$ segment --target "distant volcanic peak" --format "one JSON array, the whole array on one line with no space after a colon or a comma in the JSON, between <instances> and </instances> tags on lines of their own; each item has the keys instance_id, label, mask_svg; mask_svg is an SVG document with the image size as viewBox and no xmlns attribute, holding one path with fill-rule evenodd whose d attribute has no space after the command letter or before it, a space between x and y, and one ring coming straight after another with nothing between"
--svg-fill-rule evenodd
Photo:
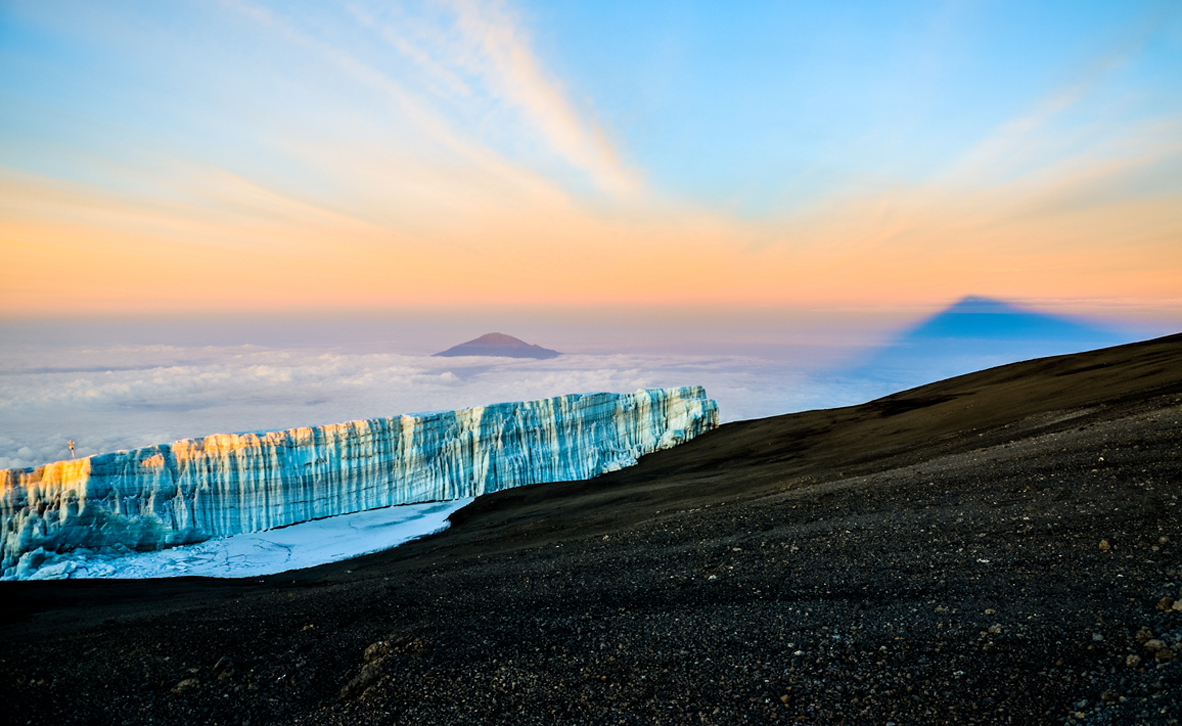
<instances>
[{"instance_id":1,"label":"distant volcanic peak","mask_svg":"<svg viewBox=\"0 0 1182 726\"><path fill-rule=\"evenodd\" d=\"M479 356L544 359L554 358L561 355L559 352L536 345L529 344L515 337L501 333L488 333L470 341L458 345L433 355L441 357Z\"/></svg>"},{"instance_id":2,"label":"distant volcanic peak","mask_svg":"<svg viewBox=\"0 0 1182 726\"><path fill-rule=\"evenodd\" d=\"M515 337L497 332L482 335L474 340L461 344L464 345L478 345L499 346L529 348L538 346L533 346Z\"/></svg>"}]
</instances>

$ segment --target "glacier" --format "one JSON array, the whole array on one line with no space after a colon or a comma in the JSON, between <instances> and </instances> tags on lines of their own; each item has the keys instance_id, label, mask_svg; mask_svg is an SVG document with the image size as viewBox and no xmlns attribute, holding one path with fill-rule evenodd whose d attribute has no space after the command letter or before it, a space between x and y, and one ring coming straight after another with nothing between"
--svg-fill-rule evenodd
<instances>
[{"instance_id":1,"label":"glacier","mask_svg":"<svg viewBox=\"0 0 1182 726\"><path fill-rule=\"evenodd\" d=\"M643 389L630 394L601 393L573 394L548 399L254 433L220 434L49 464L33 468L0 470L0 579L28 579L54 555L76 551L114 555L158 550L223 537L271 530L311 520L405 504L456 500L534 483L588 479L635 463L640 456L681 443L718 426L718 407L700 385L665 389Z\"/></svg>"}]
</instances>

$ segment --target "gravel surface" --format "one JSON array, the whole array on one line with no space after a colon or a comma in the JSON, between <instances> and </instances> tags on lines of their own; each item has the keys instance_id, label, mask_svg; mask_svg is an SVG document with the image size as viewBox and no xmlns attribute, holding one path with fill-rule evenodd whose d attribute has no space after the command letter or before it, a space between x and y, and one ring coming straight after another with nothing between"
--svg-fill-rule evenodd
<instances>
[{"instance_id":1,"label":"gravel surface","mask_svg":"<svg viewBox=\"0 0 1182 726\"><path fill-rule=\"evenodd\" d=\"M260 724L455 723L1178 724L1182 711L1182 335L1147 343L993 369L855 407L730 424L689 444L647 457L636 467L589 482L543 485L493 494L454 516L452 530L377 556L248 582L202 581L0 583L0 682L8 699L3 720L16 724Z\"/></svg>"}]
</instances>

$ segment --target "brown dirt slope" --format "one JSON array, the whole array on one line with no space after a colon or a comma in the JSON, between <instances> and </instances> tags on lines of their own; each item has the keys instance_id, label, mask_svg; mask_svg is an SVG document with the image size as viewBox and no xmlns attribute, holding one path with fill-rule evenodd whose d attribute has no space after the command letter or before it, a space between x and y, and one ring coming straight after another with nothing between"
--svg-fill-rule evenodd
<instances>
[{"instance_id":1,"label":"brown dirt slope","mask_svg":"<svg viewBox=\"0 0 1182 726\"><path fill-rule=\"evenodd\" d=\"M1182 696L1182 567L1179 504L1182 476L1182 335L1126 346L1010 365L925 386L862 405L736 423L595 481L539 485L486 497L456 515L451 530L380 555L250 582L207 581L0 583L0 673L11 723L888 723L1179 723Z\"/></svg>"}]
</instances>

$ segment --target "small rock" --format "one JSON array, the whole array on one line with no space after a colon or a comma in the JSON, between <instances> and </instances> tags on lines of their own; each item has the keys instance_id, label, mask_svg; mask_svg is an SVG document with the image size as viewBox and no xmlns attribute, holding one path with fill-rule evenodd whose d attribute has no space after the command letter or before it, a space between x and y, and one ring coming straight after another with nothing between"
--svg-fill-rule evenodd
<instances>
[{"instance_id":1,"label":"small rock","mask_svg":"<svg viewBox=\"0 0 1182 726\"><path fill-rule=\"evenodd\" d=\"M382 676L381 660L379 660L364 666L356 677L342 688L338 695L341 700L347 700L359 697Z\"/></svg>"},{"instance_id":2,"label":"small rock","mask_svg":"<svg viewBox=\"0 0 1182 726\"><path fill-rule=\"evenodd\" d=\"M1099 543L1098 548L1102 551L1108 551L1112 548L1109 543L1106 539L1102 539Z\"/></svg>"},{"instance_id":3,"label":"small rock","mask_svg":"<svg viewBox=\"0 0 1182 726\"><path fill-rule=\"evenodd\" d=\"M384 657L390 652L390 644L385 641L378 641L367 647L364 653L364 662L367 664Z\"/></svg>"},{"instance_id":4,"label":"small rock","mask_svg":"<svg viewBox=\"0 0 1182 726\"><path fill-rule=\"evenodd\" d=\"M1167 611L1172 610L1175 602L1173 598L1169 597L1162 597L1158 602L1156 606L1158 610Z\"/></svg>"},{"instance_id":5,"label":"small rock","mask_svg":"<svg viewBox=\"0 0 1182 726\"><path fill-rule=\"evenodd\" d=\"M1138 667L1141 662L1140 656L1134 654L1127 657L1125 662L1127 667L1134 668Z\"/></svg>"},{"instance_id":6,"label":"small rock","mask_svg":"<svg viewBox=\"0 0 1182 726\"><path fill-rule=\"evenodd\" d=\"M785 694L780 697L781 702L786 704L789 700L789 696Z\"/></svg>"},{"instance_id":7,"label":"small rock","mask_svg":"<svg viewBox=\"0 0 1182 726\"><path fill-rule=\"evenodd\" d=\"M1157 660L1165 661L1169 660L1173 658L1173 651L1168 648L1163 648L1156 651L1155 656Z\"/></svg>"},{"instance_id":8,"label":"small rock","mask_svg":"<svg viewBox=\"0 0 1182 726\"><path fill-rule=\"evenodd\" d=\"M1135 637L1139 644L1144 644L1149 640L1154 638L1153 632L1147 627L1140 628Z\"/></svg>"},{"instance_id":9,"label":"small rock","mask_svg":"<svg viewBox=\"0 0 1182 726\"><path fill-rule=\"evenodd\" d=\"M179 694L200 688L200 683L198 679L194 678L189 678L181 681L172 689L171 689L173 693Z\"/></svg>"},{"instance_id":10,"label":"small rock","mask_svg":"<svg viewBox=\"0 0 1182 726\"><path fill-rule=\"evenodd\" d=\"M1159 544L1164 545L1168 544L1170 540L1168 536L1162 536L1160 537L1159 538Z\"/></svg>"},{"instance_id":11,"label":"small rock","mask_svg":"<svg viewBox=\"0 0 1182 726\"><path fill-rule=\"evenodd\" d=\"M1102 642L1104 639L1103 635L1099 633L1095 633L1094 635L1093 633L1092 640L1095 642Z\"/></svg>"},{"instance_id":12,"label":"small rock","mask_svg":"<svg viewBox=\"0 0 1182 726\"><path fill-rule=\"evenodd\" d=\"M989 608L984 611L984 614L989 615L991 615L996 614L996 610L992 608Z\"/></svg>"},{"instance_id":13,"label":"small rock","mask_svg":"<svg viewBox=\"0 0 1182 726\"><path fill-rule=\"evenodd\" d=\"M994 624L988 628L988 632L994 634L998 634L1002 632L1002 626L999 624Z\"/></svg>"},{"instance_id":14,"label":"small rock","mask_svg":"<svg viewBox=\"0 0 1182 726\"><path fill-rule=\"evenodd\" d=\"M213 666L212 673L213 677L218 680L224 680L233 676L235 672L235 668L231 659L226 656L222 656Z\"/></svg>"},{"instance_id":15,"label":"small rock","mask_svg":"<svg viewBox=\"0 0 1182 726\"><path fill-rule=\"evenodd\" d=\"M1085 719L1086 715L1084 712L1080 711L1075 711L1074 716L1077 720L1081 720Z\"/></svg>"},{"instance_id":16,"label":"small rock","mask_svg":"<svg viewBox=\"0 0 1182 726\"><path fill-rule=\"evenodd\" d=\"M1143 642L1143 646L1147 651L1156 652L1166 647L1163 641L1159 639L1151 639Z\"/></svg>"},{"instance_id":17,"label":"small rock","mask_svg":"<svg viewBox=\"0 0 1182 726\"><path fill-rule=\"evenodd\" d=\"M1178 600L1175 600L1172 606L1171 610L1182 612L1182 599Z\"/></svg>"},{"instance_id":18,"label":"small rock","mask_svg":"<svg viewBox=\"0 0 1182 726\"><path fill-rule=\"evenodd\" d=\"M1120 697L1115 692L1108 690L1110 691L1104 691L1101 695L1101 700L1107 702L1111 702L1115 701Z\"/></svg>"}]
</instances>

